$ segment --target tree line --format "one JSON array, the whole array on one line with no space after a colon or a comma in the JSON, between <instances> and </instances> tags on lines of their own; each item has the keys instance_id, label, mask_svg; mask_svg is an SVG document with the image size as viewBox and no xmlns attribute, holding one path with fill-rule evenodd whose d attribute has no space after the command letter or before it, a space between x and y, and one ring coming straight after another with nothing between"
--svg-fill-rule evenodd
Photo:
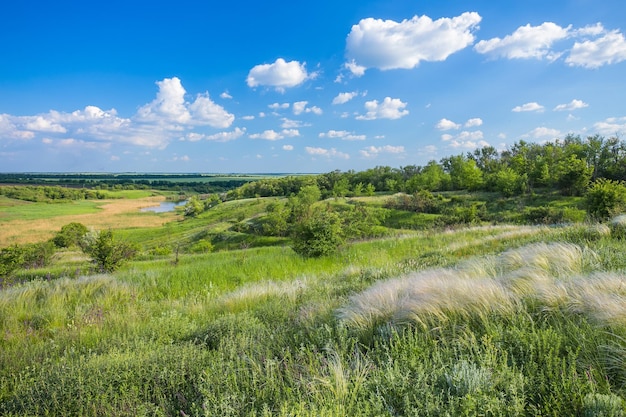
<instances>
[{"instance_id":1,"label":"tree line","mask_svg":"<svg viewBox=\"0 0 626 417\"><path fill-rule=\"evenodd\" d=\"M303 186L318 185L324 198L332 197L370 195L375 192L403 192L411 194L423 190L431 192L461 190L498 192L507 197L532 193L536 188L549 188L557 190L566 195L583 195L590 184L601 178L614 181L626 181L626 143L615 137L607 139L598 135L588 137L584 139L577 135L568 135L562 140L541 144L522 141L517 142L507 150L499 151L490 145L467 153L443 158L439 161L432 160L424 166L410 165L398 168L379 166L359 172L352 171L342 172L338 170L318 175L264 179L248 183L227 193L229 199L295 195Z\"/></svg>"}]
</instances>

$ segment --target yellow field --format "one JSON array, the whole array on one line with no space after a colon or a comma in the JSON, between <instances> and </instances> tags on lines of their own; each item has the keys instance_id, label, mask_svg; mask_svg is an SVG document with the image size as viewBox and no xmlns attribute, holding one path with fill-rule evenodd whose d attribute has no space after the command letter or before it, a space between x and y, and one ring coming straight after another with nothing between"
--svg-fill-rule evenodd
<instances>
[{"instance_id":1,"label":"yellow field","mask_svg":"<svg viewBox=\"0 0 626 417\"><path fill-rule=\"evenodd\" d=\"M33 243L44 241L50 238L65 225L72 222L78 222L96 230L141 227L159 227L166 223L175 220L177 215L173 212L164 213L140 212L141 208L157 205L166 199L162 196L137 199L123 199L101 200L100 211L96 213L69 215L62 215L50 218L35 220L15 220L0 222L0 248L13 244Z\"/></svg>"}]
</instances>

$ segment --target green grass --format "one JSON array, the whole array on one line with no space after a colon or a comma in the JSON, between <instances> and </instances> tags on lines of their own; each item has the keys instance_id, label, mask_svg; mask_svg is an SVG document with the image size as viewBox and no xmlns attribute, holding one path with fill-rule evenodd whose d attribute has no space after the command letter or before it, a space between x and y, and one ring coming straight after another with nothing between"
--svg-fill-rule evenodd
<instances>
[{"instance_id":1,"label":"green grass","mask_svg":"<svg viewBox=\"0 0 626 417\"><path fill-rule=\"evenodd\" d=\"M0 290L0 414L11 416L61 415L76 416L440 416L444 415L533 416L622 416L626 408L626 241L609 226L586 224L559 226L480 225L442 229L414 227L391 230L388 237L348 243L332 256L308 260L295 254L285 239L272 240L232 230L239 222L254 222L273 199L255 199L222 204L194 218L151 229L127 229L118 236L142 245L146 253L114 274L82 276L90 264L70 249L59 254L52 268L20 272L19 278L29 282ZM152 249L209 239L214 243L221 239L216 252L203 254L156 254ZM415 222L426 215L393 211L388 219ZM519 201L501 200L511 216ZM471 195L450 195L462 204Z\"/></svg>"},{"instance_id":2,"label":"green grass","mask_svg":"<svg viewBox=\"0 0 626 417\"><path fill-rule=\"evenodd\" d=\"M72 201L56 203L39 203L16 201L0 196L0 222L7 222L13 220L33 220L46 219L61 216L68 216L82 214L95 213L99 211L99 206L103 203L92 200Z\"/></svg>"}]
</instances>

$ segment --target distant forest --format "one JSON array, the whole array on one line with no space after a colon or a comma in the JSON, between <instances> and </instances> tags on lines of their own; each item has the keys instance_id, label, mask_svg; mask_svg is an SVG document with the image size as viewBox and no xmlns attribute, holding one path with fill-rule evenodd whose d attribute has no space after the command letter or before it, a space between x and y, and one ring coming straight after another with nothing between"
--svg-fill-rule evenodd
<instances>
[{"instance_id":1,"label":"distant forest","mask_svg":"<svg viewBox=\"0 0 626 417\"><path fill-rule=\"evenodd\" d=\"M444 158L438 162L433 160L424 166L410 165L398 168L380 166L360 172L350 171L344 172L336 171L309 177L286 177L254 181L228 192L229 198L243 198L292 195L298 192L302 186L314 183L321 189L323 197L336 196L354 196L370 194L375 191L415 193L424 190L431 192L461 190L498 192L507 197L532 193L537 188L549 188L558 190L564 195L583 195L591 183L601 178L612 181L626 181L626 143L616 138L607 138L597 135L583 139L579 136L569 135L562 140L541 144L519 141L505 151L498 152L494 147L484 147L468 153Z\"/></svg>"}]
</instances>

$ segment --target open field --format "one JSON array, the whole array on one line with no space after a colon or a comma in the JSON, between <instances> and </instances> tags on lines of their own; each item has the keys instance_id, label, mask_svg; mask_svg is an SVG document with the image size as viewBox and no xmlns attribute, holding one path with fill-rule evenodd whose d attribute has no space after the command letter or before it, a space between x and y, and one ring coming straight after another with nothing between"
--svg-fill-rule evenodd
<instances>
[{"instance_id":1,"label":"open field","mask_svg":"<svg viewBox=\"0 0 626 417\"><path fill-rule=\"evenodd\" d=\"M157 205L166 197L117 198L106 200L90 200L63 202L51 204L45 203L34 203L8 199L0 195L0 247L16 244L39 242L51 238L62 226L71 222L79 222L87 226L98 230L107 229L159 227L177 218L175 213L162 213L140 212L141 208Z\"/></svg>"}]
</instances>

